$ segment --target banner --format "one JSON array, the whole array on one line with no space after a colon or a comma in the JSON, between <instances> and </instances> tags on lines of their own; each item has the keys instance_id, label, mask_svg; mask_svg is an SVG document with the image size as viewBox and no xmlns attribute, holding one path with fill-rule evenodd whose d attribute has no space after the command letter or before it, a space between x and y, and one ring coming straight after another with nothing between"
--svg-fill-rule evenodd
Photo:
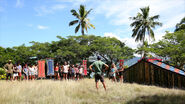
<instances>
[{"instance_id":1,"label":"banner","mask_svg":"<svg viewBox=\"0 0 185 104\"><path fill-rule=\"evenodd\" d=\"M53 59L47 59L47 76L53 76L54 74L54 63Z\"/></svg>"},{"instance_id":2,"label":"banner","mask_svg":"<svg viewBox=\"0 0 185 104\"><path fill-rule=\"evenodd\" d=\"M87 60L83 60L84 73L84 75L87 75Z\"/></svg>"},{"instance_id":3,"label":"banner","mask_svg":"<svg viewBox=\"0 0 185 104\"><path fill-rule=\"evenodd\" d=\"M45 76L45 60L39 60L38 63L38 77L40 78L44 78Z\"/></svg>"},{"instance_id":4,"label":"banner","mask_svg":"<svg viewBox=\"0 0 185 104\"><path fill-rule=\"evenodd\" d=\"M119 61L119 66L120 66L124 65L124 61L125 60L121 59Z\"/></svg>"}]
</instances>

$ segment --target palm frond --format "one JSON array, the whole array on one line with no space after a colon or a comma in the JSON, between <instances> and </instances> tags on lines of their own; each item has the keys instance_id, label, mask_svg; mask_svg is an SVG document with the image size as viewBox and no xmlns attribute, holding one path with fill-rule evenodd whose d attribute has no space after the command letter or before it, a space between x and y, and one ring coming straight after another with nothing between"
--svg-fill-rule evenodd
<instances>
[{"instance_id":1,"label":"palm frond","mask_svg":"<svg viewBox=\"0 0 185 104\"><path fill-rule=\"evenodd\" d=\"M80 25L79 23L78 25L75 29L75 33L77 33L79 31Z\"/></svg>"},{"instance_id":2,"label":"palm frond","mask_svg":"<svg viewBox=\"0 0 185 104\"><path fill-rule=\"evenodd\" d=\"M69 26L71 26L78 23L79 20L73 20L75 21L71 21L69 24Z\"/></svg>"},{"instance_id":3,"label":"palm frond","mask_svg":"<svg viewBox=\"0 0 185 104\"><path fill-rule=\"evenodd\" d=\"M72 9L71 11L72 15L79 19L80 19L80 17L78 13L77 14L76 10Z\"/></svg>"}]
</instances>

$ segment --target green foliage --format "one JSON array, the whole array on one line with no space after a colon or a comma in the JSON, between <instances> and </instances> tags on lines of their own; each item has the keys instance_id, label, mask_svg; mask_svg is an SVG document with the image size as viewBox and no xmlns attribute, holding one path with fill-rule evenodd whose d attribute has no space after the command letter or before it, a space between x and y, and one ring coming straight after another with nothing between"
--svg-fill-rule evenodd
<instances>
[{"instance_id":1,"label":"green foliage","mask_svg":"<svg viewBox=\"0 0 185 104\"><path fill-rule=\"evenodd\" d=\"M145 40L145 34L147 33L149 37L149 38L154 39L155 39L153 30L151 30L155 28L155 26L162 26L162 23L161 23L155 20L159 18L159 15L157 15L149 17L149 11L150 9L148 5L148 7L142 8L140 8L141 12L140 14L140 12L136 15L138 16L132 17L129 18L134 21L133 22L133 23L130 24L131 27L133 27L132 32L133 32L132 37L136 37L135 41L140 41L144 42Z\"/></svg>"},{"instance_id":2,"label":"green foliage","mask_svg":"<svg viewBox=\"0 0 185 104\"><path fill-rule=\"evenodd\" d=\"M77 27L75 28L75 32L76 34L79 30L81 26L81 28L82 35L85 35L84 32L85 29L87 33L88 30L86 29L90 29L92 27L94 30L95 28L95 26L88 21L90 21L87 17L92 10L93 9L91 9L87 11L84 5L80 5L80 7L78 11L78 13L76 10L72 9L71 11L72 15L76 17L77 20L74 20L69 23L69 27L70 26L74 25L78 23Z\"/></svg>"},{"instance_id":3,"label":"green foliage","mask_svg":"<svg viewBox=\"0 0 185 104\"><path fill-rule=\"evenodd\" d=\"M36 62L38 60L49 58L54 58L56 63L57 62L62 63L65 61L69 61L72 63L81 63L83 59L84 59L88 60L89 56L100 55L109 63L113 62L117 62L120 59L128 59L132 57L133 57L133 50L125 45L124 43L119 40L115 38L103 37L91 35L84 35L79 36L69 36L66 38L60 37L62 36L58 36L56 37L60 40L56 41L52 41L51 43L45 42L46 43L33 42L35 41L29 42L33 45L27 47L24 45L19 46L11 48L6 48L0 47L0 56L1 68L9 59L13 60L13 64L14 63L20 62L22 64L26 63L28 64L32 64Z\"/></svg>"},{"instance_id":4,"label":"green foliage","mask_svg":"<svg viewBox=\"0 0 185 104\"><path fill-rule=\"evenodd\" d=\"M117 63L119 60L120 59L128 59L133 57L133 52L135 51L130 48L126 46L125 45L124 43L119 40L115 38L103 37L99 37L99 38L93 41L92 44L92 49L94 53L94 54L102 56L109 64L113 62Z\"/></svg>"},{"instance_id":5,"label":"green foliage","mask_svg":"<svg viewBox=\"0 0 185 104\"><path fill-rule=\"evenodd\" d=\"M176 26L175 32L181 30L185 30L185 17L181 19L180 23L177 23Z\"/></svg>"},{"instance_id":6,"label":"green foliage","mask_svg":"<svg viewBox=\"0 0 185 104\"><path fill-rule=\"evenodd\" d=\"M172 33L167 32L165 36L164 35L163 39L156 43L152 45L151 46L151 51L156 54L156 55L161 57L165 60L169 60L168 62L173 65L177 67L182 69L185 64L185 31L183 30L179 30L179 31Z\"/></svg>"},{"instance_id":7,"label":"green foliage","mask_svg":"<svg viewBox=\"0 0 185 104\"><path fill-rule=\"evenodd\" d=\"M2 68L0 68L0 80L3 79L7 78L6 77L6 73L4 69Z\"/></svg>"}]
</instances>

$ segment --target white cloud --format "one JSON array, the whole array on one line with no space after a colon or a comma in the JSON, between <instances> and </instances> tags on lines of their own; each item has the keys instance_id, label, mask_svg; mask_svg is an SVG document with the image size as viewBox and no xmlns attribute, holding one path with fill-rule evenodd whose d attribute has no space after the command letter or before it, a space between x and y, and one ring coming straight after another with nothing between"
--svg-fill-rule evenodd
<instances>
[{"instance_id":1,"label":"white cloud","mask_svg":"<svg viewBox=\"0 0 185 104\"><path fill-rule=\"evenodd\" d=\"M16 3L15 7L16 6L18 8L22 8L24 4L23 1L24 0L17 0Z\"/></svg>"},{"instance_id":2,"label":"white cloud","mask_svg":"<svg viewBox=\"0 0 185 104\"><path fill-rule=\"evenodd\" d=\"M37 11L37 16L41 16L49 14L52 14L57 11L62 10L66 7L65 5L61 4L55 4L57 5L47 6L43 5L45 6L41 6L37 8L35 8L36 13Z\"/></svg>"},{"instance_id":3,"label":"white cloud","mask_svg":"<svg viewBox=\"0 0 185 104\"><path fill-rule=\"evenodd\" d=\"M128 46L134 49L136 49L138 44L139 44L139 42L135 42L135 39L133 38L122 38L115 34L111 32L107 32L109 33L104 33L104 36L107 37L111 37L112 39L112 37L116 38L121 41L123 42Z\"/></svg>"},{"instance_id":4,"label":"white cloud","mask_svg":"<svg viewBox=\"0 0 185 104\"><path fill-rule=\"evenodd\" d=\"M36 27L41 30L48 29L48 27L47 26L39 25Z\"/></svg>"}]
</instances>

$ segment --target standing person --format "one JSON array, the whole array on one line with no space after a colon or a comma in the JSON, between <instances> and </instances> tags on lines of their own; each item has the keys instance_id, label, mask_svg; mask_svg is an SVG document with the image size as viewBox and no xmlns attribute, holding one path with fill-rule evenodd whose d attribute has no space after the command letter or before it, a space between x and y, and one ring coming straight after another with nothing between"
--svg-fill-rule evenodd
<instances>
[{"instance_id":1,"label":"standing person","mask_svg":"<svg viewBox=\"0 0 185 104\"><path fill-rule=\"evenodd\" d=\"M76 76L77 80L79 80L79 68L77 63L75 68Z\"/></svg>"},{"instance_id":2,"label":"standing person","mask_svg":"<svg viewBox=\"0 0 185 104\"><path fill-rule=\"evenodd\" d=\"M75 80L75 67L76 66L72 65L71 72L71 76L72 80Z\"/></svg>"},{"instance_id":3,"label":"standing person","mask_svg":"<svg viewBox=\"0 0 185 104\"><path fill-rule=\"evenodd\" d=\"M23 68L24 79L28 80L28 68L26 64L25 64Z\"/></svg>"},{"instance_id":4,"label":"standing person","mask_svg":"<svg viewBox=\"0 0 185 104\"><path fill-rule=\"evenodd\" d=\"M116 75L117 69L114 63L112 63L111 67L110 76L113 82L114 81L115 83L116 79Z\"/></svg>"},{"instance_id":5,"label":"standing person","mask_svg":"<svg viewBox=\"0 0 185 104\"><path fill-rule=\"evenodd\" d=\"M57 62L54 69L55 74L55 78L56 80L60 78L59 73L59 64Z\"/></svg>"},{"instance_id":6,"label":"standing person","mask_svg":"<svg viewBox=\"0 0 185 104\"><path fill-rule=\"evenodd\" d=\"M6 72L6 80L8 80L9 76L11 81L12 81L13 73L13 65L11 60L9 60L7 64L4 65L4 68Z\"/></svg>"},{"instance_id":7,"label":"standing person","mask_svg":"<svg viewBox=\"0 0 185 104\"><path fill-rule=\"evenodd\" d=\"M79 76L81 80L83 77L83 67L82 64L79 68Z\"/></svg>"},{"instance_id":8,"label":"standing person","mask_svg":"<svg viewBox=\"0 0 185 104\"><path fill-rule=\"evenodd\" d=\"M69 68L69 66L66 61L63 66L63 76L66 81L67 79L68 72Z\"/></svg>"},{"instance_id":9,"label":"standing person","mask_svg":"<svg viewBox=\"0 0 185 104\"><path fill-rule=\"evenodd\" d=\"M29 68L29 73L31 81L32 80L34 80L35 76L34 78L35 72L35 70L32 64Z\"/></svg>"},{"instance_id":10,"label":"standing person","mask_svg":"<svg viewBox=\"0 0 185 104\"><path fill-rule=\"evenodd\" d=\"M37 63L34 67L34 78L37 79L38 75L38 67Z\"/></svg>"},{"instance_id":11,"label":"standing person","mask_svg":"<svg viewBox=\"0 0 185 104\"><path fill-rule=\"evenodd\" d=\"M123 74L124 68L123 64L120 64L119 69L118 68L120 82L123 83Z\"/></svg>"},{"instance_id":12,"label":"standing person","mask_svg":"<svg viewBox=\"0 0 185 104\"><path fill-rule=\"evenodd\" d=\"M18 72L18 77L19 81L21 81L22 71L22 67L19 62L17 66Z\"/></svg>"},{"instance_id":13,"label":"standing person","mask_svg":"<svg viewBox=\"0 0 185 104\"><path fill-rule=\"evenodd\" d=\"M14 65L13 70L13 80L18 80L18 75L19 71L16 65Z\"/></svg>"},{"instance_id":14,"label":"standing person","mask_svg":"<svg viewBox=\"0 0 185 104\"><path fill-rule=\"evenodd\" d=\"M104 74L102 72L103 68L101 67L105 66L107 70L109 66L103 62L102 63L101 58L99 55L97 58L97 61L96 61L89 66L89 68L90 70L95 72L95 80L97 91L98 89L98 81L100 80L102 83L105 90L106 90L106 87L103 76L102 74ZM92 68L94 65L94 71Z\"/></svg>"}]
</instances>

